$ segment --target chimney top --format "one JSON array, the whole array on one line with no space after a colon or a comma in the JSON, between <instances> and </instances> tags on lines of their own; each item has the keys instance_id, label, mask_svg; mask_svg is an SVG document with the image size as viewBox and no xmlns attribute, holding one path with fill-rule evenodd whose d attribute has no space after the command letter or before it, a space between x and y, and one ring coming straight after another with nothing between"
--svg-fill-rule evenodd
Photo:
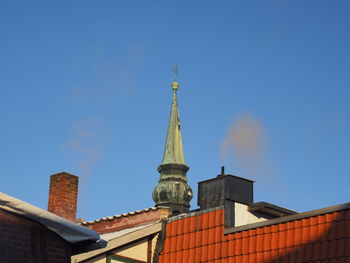
<instances>
[{"instance_id":1,"label":"chimney top","mask_svg":"<svg viewBox=\"0 0 350 263\"><path fill-rule=\"evenodd\" d=\"M220 174L216 177L224 176L225 174L225 166L221 166L221 174Z\"/></svg>"},{"instance_id":2,"label":"chimney top","mask_svg":"<svg viewBox=\"0 0 350 263\"><path fill-rule=\"evenodd\" d=\"M53 174L49 177L61 176L65 176L78 178L78 176L74 175L64 171L60 172L55 174Z\"/></svg>"},{"instance_id":3,"label":"chimney top","mask_svg":"<svg viewBox=\"0 0 350 263\"><path fill-rule=\"evenodd\" d=\"M226 199L228 200L245 204L249 205L249 204L253 203L253 185L254 181L244 178L228 174L224 174L224 166L221 170L222 173L216 177L211 179L199 182L198 191L198 204L200 207L200 209L205 209L214 207L224 205Z\"/></svg>"},{"instance_id":4,"label":"chimney top","mask_svg":"<svg viewBox=\"0 0 350 263\"><path fill-rule=\"evenodd\" d=\"M78 194L78 183L79 179L77 176L70 174L66 172L62 172L60 173L54 174L50 176L49 200L48 201L48 211L62 217L74 222L76 221L77 202Z\"/></svg>"}]
</instances>

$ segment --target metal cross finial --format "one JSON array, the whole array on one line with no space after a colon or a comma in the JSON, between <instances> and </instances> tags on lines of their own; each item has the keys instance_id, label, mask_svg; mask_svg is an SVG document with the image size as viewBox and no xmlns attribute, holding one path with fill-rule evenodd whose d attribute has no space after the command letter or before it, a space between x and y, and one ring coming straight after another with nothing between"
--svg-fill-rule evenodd
<instances>
[{"instance_id":1,"label":"metal cross finial","mask_svg":"<svg viewBox=\"0 0 350 263\"><path fill-rule=\"evenodd\" d=\"M173 66L174 78L175 82L178 75L178 66L176 63L174 67Z\"/></svg>"}]
</instances>

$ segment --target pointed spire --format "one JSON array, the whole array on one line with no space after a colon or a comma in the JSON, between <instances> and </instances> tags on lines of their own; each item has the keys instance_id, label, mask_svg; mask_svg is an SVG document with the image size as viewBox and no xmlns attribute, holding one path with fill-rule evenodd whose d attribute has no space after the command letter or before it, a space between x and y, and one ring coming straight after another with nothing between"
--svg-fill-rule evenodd
<instances>
[{"instance_id":1,"label":"pointed spire","mask_svg":"<svg viewBox=\"0 0 350 263\"><path fill-rule=\"evenodd\" d=\"M173 97L169 121L167 137L164 151L163 160L162 164L182 164L186 165L184 158L182 143L182 139L180 125L179 113L178 111L177 96L176 92L177 92L179 86L178 82L172 82Z\"/></svg>"},{"instance_id":2,"label":"pointed spire","mask_svg":"<svg viewBox=\"0 0 350 263\"><path fill-rule=\"evenodd\" d=\"M160 175L159 183L154 190L152 196L157 206L165 206L169 207L172 214L176 214L186 212L190 209L190 202L193 196L192 188L187 183L187 179L186 174L189 169L185 162L182 144L182 140L177 99L177 91L179 86L178 82L173 81L172 84L173 96L169 122L167 136L163 158L162 164L158 168ZM174 71L177 75L177 69Z\"/></svg>"}]
</instances>

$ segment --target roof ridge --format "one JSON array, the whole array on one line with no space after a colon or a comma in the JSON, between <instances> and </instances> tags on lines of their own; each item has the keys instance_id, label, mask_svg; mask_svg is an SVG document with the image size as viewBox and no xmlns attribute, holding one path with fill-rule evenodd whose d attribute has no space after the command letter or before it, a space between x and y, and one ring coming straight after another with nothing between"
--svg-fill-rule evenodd
<instances>
[{"instance_id":1,"label":"roof ridge","mask_svg":"<svg viewBox=\"0 0 350 263\"><path fill-rule=\"evenodd\" d=\"M190 217L208 213L215 211L224 209L224 205L220 206L204 209L200 210L200 209L193 210L189 212L184 213L170 217L168 219L168 223L179 220Z\"/></svg>"},{"instance_id":2,"label":"roof ridge","mask_svg":"<svg viewBox=\"0 0 350 263\"><path fill-rule=\"evenodd\" d=\"M107 217L104 217L90 221L86 221L78 223L81 225L87 225L97 223L104 221L107 221L119 218L125 217L132 216L143 213L157 210L162 207L151 207L140 210L124 213L118 214Z\"/></svg>"}]
</instances>

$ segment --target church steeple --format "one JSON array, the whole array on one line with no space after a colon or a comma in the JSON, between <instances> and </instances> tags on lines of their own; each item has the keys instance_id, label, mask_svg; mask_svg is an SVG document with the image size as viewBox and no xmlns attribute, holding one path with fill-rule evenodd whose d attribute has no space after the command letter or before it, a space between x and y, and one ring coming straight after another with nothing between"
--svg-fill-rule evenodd
<instances>
[{"instance_id":1,"label":"church steeple","mask_svg":"<svg viewBox=\"0 0 350 263\"><path fill-rule=\"evenodd\" d=\"M165 147L162 164L158 168L160 175L159 182L153 192L153 199L157 206L165 206L169 207L172 214L182 213L188 211L190 207L189 203L193 197L193 193L191 187L187 183L186 173L189 169L185 162L182 144L182 138L181 134L177 100L177 91L179 87L179 83L174 81L172 84L173 96L169 122Z\"/></svg>"},{"instance_id":2,"label":"church steeple","mask_svg":"<svg viewBox=\"0 0 350 263\"><path fill-rule=\"evenodd\" d=\"M184 158L182 143L182 139L180 127L179 113L178 111L177 96L176 92L177 92L179 86L178 82L172 82L173 97L171 110L169 122L166 143L164 151L163 160L162 164L174 163L186 165Z\"/></svg>"}]
</instances>

